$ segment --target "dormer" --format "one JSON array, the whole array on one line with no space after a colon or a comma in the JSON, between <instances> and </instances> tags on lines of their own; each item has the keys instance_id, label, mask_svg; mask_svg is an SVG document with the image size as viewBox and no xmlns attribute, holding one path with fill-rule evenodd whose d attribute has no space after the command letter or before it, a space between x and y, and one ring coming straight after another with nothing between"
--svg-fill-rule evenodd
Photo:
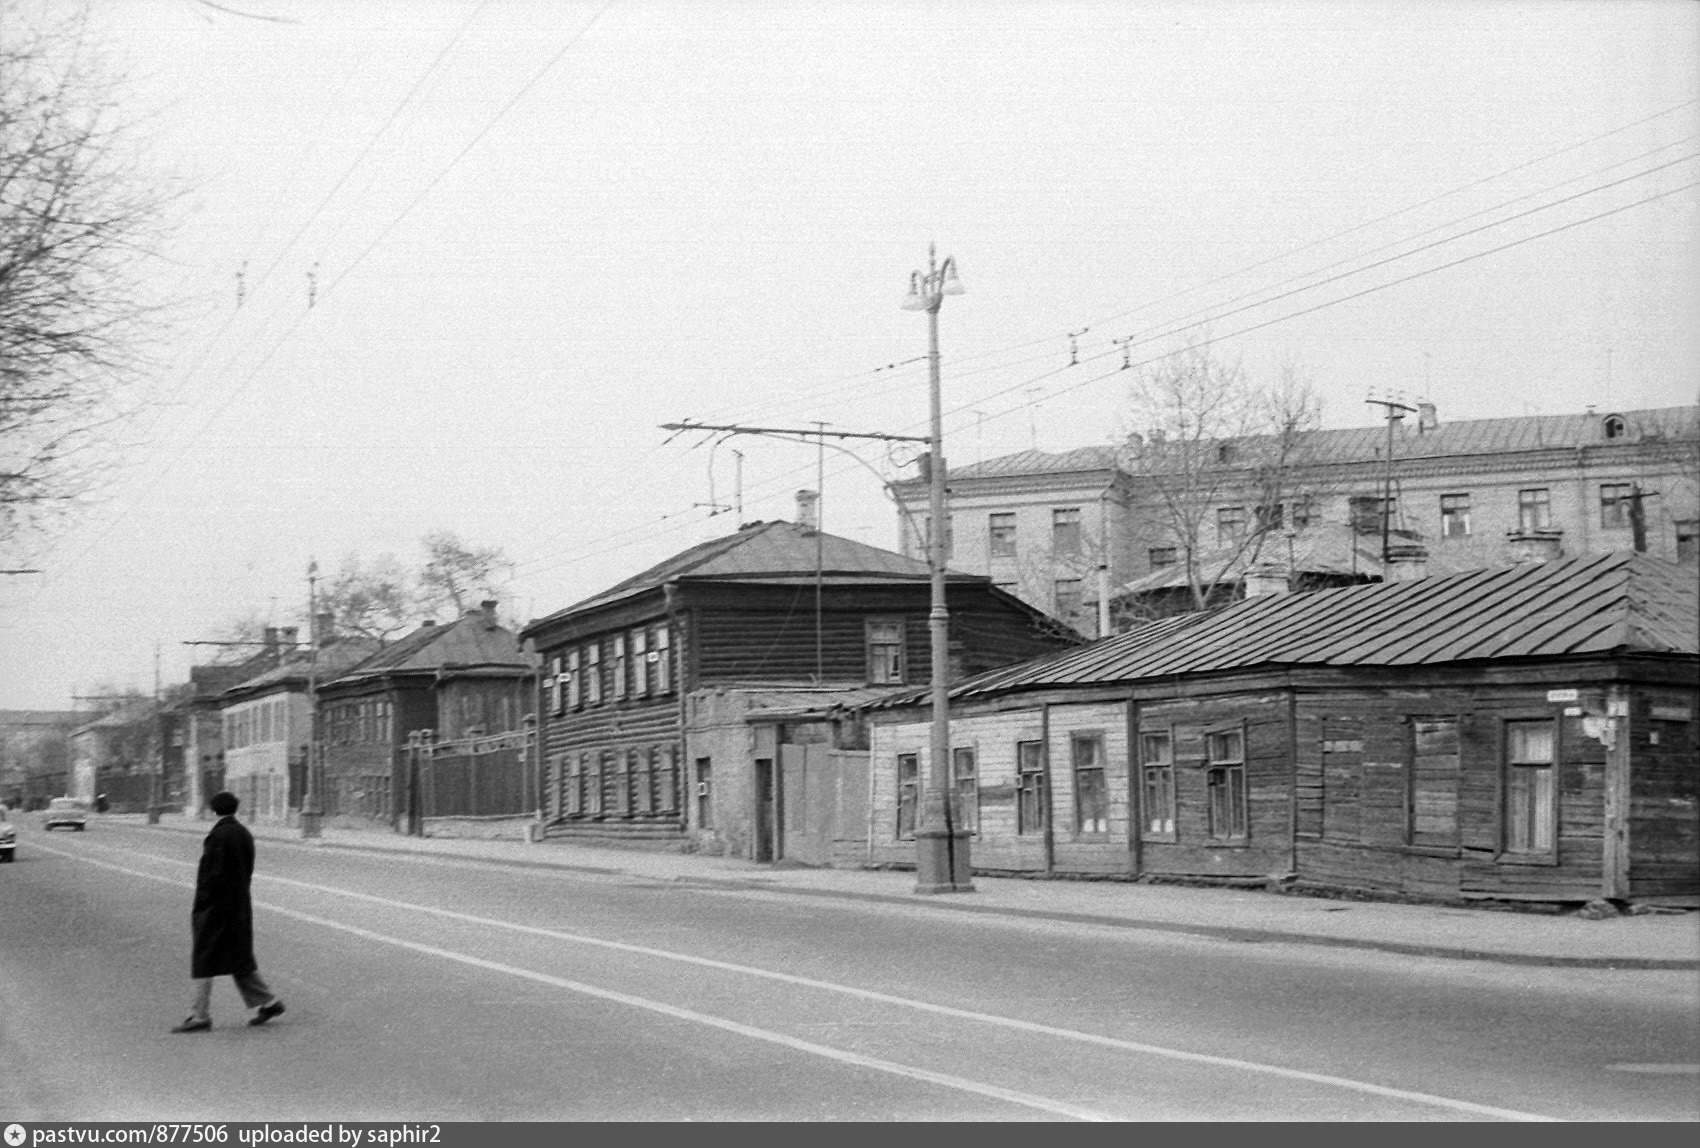
<instances>
[{"instance_id":1,"label":"dormer","mask_svg":"<svg viewBox=\"0 0 1700 1148\"><path fill-rule=\"evenodd\" d=\"M1612 413L1604 416L1602 420L1602 435L1606 441L1621 440L1627 437L1628 429L1627 422L1624 416L1618 413Z\"/></svg>"}]
</instances>

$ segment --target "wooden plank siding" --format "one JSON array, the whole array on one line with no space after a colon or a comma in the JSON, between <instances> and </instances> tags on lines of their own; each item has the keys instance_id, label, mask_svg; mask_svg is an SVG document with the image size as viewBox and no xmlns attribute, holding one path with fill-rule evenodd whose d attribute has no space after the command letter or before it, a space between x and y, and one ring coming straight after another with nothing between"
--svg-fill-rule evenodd
<instances>
[{"instance_id":1,"label":"wooden plank siding","mask_svg":"<svg viewBox=\"0 0 1700 1148\"><path fill-rule=\"evenodd\" d=\"M1631 796L1629 817L1630 897L1692 896L1700 882L1700 764L1695 691L1649 688L1633 692L1630 699Z\"/></svg>"}]
</instances>

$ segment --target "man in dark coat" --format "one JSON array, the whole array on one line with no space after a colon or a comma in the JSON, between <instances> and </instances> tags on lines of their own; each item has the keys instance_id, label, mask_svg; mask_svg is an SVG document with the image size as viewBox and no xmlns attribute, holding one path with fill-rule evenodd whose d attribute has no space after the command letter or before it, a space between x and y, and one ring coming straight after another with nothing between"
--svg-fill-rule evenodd
<instances>
[{"instance_id":1,"label":"man in dark coat","mask_svg":"<svg viewBox=\"0 0 1700 1148\"><path fill-rule=\"evenodd\" d=\"M204 1032L211 1028L209 1004L213 977L232 975L245 1004L257 1010L248 1024L261 1025L286 1011L283 1004L260 977L254 953L250 885L256 851L251 833L234 818L240 802L235 795L222 791L209 801L218 819L205 838L192 910L192 975L194 986L190 1015L171 1030L177 1033Z\"/></svg>"}]
</instances>

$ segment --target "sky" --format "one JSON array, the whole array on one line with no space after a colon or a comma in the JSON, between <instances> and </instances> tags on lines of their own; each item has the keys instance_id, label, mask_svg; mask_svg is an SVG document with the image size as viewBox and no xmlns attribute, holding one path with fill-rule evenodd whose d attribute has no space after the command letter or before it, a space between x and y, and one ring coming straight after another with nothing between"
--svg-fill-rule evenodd
<instances>
[{"instance_id":1,"label":"sky","mask_svg":"<svg viewBox=\"0 0 1700 1148\"><path fill-rule=\"evenodd\" d=\"M1328 425L1369 425L1369 394L1432 400L1442 420L1692 404L1700 376L1700 245L1696 241L1700 5L1682 2L1130 3L564 3L551 0L92 0L91 33L126 79L120 109L137 123L145 169L184 193L151 283L175 304L118 469L99 501L50 534L0 540L0 566L43 571L0 579L0 708L61 708L98 687L180 682L235 617L302 624L309 566L386 553L416 564L421 535L441 528L512 557L502 614L521 621L553 612L740 522L794 517L796 490L818 485L816 447L759 436L671 435L661 424L689 420L902 435L926 433L926 316L900 307L911 271L951 255L965 287L939 314L947 461L1109 443L1121 432L1140 369L1205 333L1257 379L1296 359L1324 398ZM914 474L912 446L855 440L825 452L821 515L827 531L895 549L898 517L882 483Z\"/></svg>"}]
</instances>

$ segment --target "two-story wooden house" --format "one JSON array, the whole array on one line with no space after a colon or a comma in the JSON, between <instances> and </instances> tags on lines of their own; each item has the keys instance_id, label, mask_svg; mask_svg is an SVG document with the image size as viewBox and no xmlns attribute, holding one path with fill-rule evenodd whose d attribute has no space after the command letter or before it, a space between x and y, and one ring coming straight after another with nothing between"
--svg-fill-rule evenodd
<instances>
[{"instance_id":1,"label":"two-story wooden house","mask_svg":"<svg viewBox=\"0 0 1700 1148\"><path fill-rule=\"evenodd\" d=\"M783 782L770 759L697 752L687 727L690 697L736 690L755 709L748 692L809 687L823 706L833 688L864 693L870 686L896 688L929 680L929 568L918 560L783 520L750 524L731 534L690 548L578 604L530 623L520 631L543 659L542 794L549 834L703 845L753 857L761 856L752 835L736 828L760 816L755 806L779 807ZM1078 636L982 577L951 572L947 578L952 677L963 677L1078 642ZM765 761L769 775L752 777Z\"/></svg>"},{"instance_id":2,"label":"two-story wooden house","mask_svg":"<svg viewBox=\"0 0 1700 1148\"><path fill-rule=\"evenodd\" d=\"M323 745L326 814L361 814L394 822L404 814L408 739L412 732L429 730L442 741L517 730L523 717L533 712L534 660L521 650L515 633L497 623L495 601L487 600L451 624L425 624L319 688L320 734Z\"/></svg>"}]
</instances>

